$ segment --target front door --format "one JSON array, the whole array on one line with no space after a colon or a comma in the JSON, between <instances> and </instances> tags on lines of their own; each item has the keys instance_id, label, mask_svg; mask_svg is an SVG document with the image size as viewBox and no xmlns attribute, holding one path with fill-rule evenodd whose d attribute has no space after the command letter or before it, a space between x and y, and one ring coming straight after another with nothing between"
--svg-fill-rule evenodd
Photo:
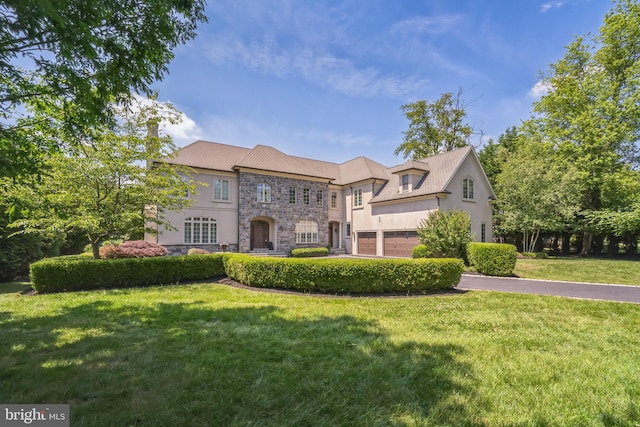
<instances>
[{"instance_id":1,"label":"front door","mask_svg":"<svg viewBox=\"0 0 640 427\"><path fill-rule=\"evenodd\" d=\"M267 248L269 237L269 224L266 222L257 220L252 222L251 227L251 245L252 249L258 249Z\"/></svg>"}]
</instances>

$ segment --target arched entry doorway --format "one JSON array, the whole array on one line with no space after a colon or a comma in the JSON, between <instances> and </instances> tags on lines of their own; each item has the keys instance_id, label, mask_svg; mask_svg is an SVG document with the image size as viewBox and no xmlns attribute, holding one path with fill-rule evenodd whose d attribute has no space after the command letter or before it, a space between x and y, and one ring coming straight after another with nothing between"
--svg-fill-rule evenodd
<instances>
[{"instance_id":1,"label":"arched entry doorway","mask_svg":"<svg viewBox=\"0 0 640 427\"><path fill-rule=\"evenodd\" d=\"M251 220L250 243L250 249L273 249L272 245L270 242L270 225L267 221L259 219Z\"/></svg>"}]
</instances>

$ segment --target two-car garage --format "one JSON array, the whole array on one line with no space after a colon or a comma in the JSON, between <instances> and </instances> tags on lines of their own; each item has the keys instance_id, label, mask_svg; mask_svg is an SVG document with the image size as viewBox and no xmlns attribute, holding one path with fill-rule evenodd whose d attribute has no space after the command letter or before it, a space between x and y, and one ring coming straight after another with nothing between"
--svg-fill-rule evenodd
<instances>
[{"instance_id":1,"label":"two-car garage","mask_svg":"<svg viewBox=\"0 0 640 427\"><path fill-rule=\"evenodd\" d=\"M382 232L383 242L382 247L383 251L382 255L377 253L377 232L358 232L358 253L364 255L381 255L395 257L411 257L412 248L419 244L417 232L414 230L404 230L402 231L386 231Z\"/></svg>"}]
</instances>

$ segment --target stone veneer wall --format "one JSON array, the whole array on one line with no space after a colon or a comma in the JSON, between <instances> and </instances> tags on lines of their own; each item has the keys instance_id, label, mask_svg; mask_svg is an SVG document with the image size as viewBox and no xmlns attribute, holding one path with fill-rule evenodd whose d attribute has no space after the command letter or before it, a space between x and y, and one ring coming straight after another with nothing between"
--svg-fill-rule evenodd
<instances>
[{"instance_id":1,"label":"stone veneer wall","mask_svg":"<svg viewBox=\"0 0 640 427\"><path fill-rule=\"evenodd\" d=\"M222 248L220 244L183 244L181 245L163 245L167 250L169 255L173 256L176 255L187 255L189 249L193 248L197 248L204 249L212 253L223 252ZM235 244L228 244L227 248L223 251L226 252L238 252L238 246Z\"/></svg>"},{"instance_id":2,"label":"stone veneer wall","mask_svg":"<svg viewBox=\"0 0 640 427\"><path fill-rule=\"evenodd\" d=\"M239 172L239 252L250 252L251 222L255 217L265 217L272 218L275 222L276 229L274 246L276 250L286 252L299 247L311 247L326 246L328 242L328 214L329 192L328 183L245 172ZM318 222L318 243L300 244L295 244L295 224L302 220L312 220ZM271 188L271 203L258 203L257 196L257 186L260 183L270 184ZM289 187L297 187L297 204L289 204ZM303 205L303 188L310 188L310 205ZM316 204L318 190L323 190L323 204L320 208ZM272 230L269 235L274 235Z\"/></svg>"}]
</instances>

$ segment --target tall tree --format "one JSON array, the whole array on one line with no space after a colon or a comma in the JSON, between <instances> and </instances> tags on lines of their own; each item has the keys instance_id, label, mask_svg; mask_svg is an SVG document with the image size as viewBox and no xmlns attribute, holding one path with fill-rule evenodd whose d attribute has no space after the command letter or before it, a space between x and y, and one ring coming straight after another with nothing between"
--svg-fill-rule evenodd
<instances>
[{"instance_id":1,"label":"tall tree","mask_svg":"<svg viewBox=\"0 0 640 427\"><path fill-rule=\"evenodd\" d=\"M478 157L491 184L495 186L496 182L496 178L501 171L504 163L507 161L508 155L515 150L519 134L519 130L514 126L512 126L499 136L496 144L491 138L486 145L478 152Z\"/></svg>"},{"instance_id":2,"label":"tall tree","mask_svg":"<svg viewBox=\"0 0 640 427\"><path fill-rule=\"evenodd\" d=\"M93 250L94 258L99 256L98 250L102 241L111 238L126 238L145 229L148 224L161 224L171 229L165 218L166 210L177 210L190 205L190 200L183 195L195 189L193 182L184 179L188 172L162 162L150 167L152 161L170 156L174 149L169 136L154 136L148 134L147 123L161 121L160 111L156 104L135 112L117 111L124 118L112 128L103 127L95 130L90 141L78 141L69 151L52 155L46 162L46 172L36 185L15 185L8 188L12 195L31 201L28 209L23 211L23 218L12 225L25 232L37 232L74 231L84 233ZM162 117L170 119L176 116L170 112ZM153 231L156 227L147 227L146 231Z\"/></svg>"},{"instance_id":3,"label":"tall tree","mask_svg":"<svg viewBox=\"0 0 640 427\"><path fill-rule=\"evenodd\" d=\"M403 132L404 138L403 143L395 150L394 155L402 154L404 158L418 159L445 152L468 145L473 133L473 128L464 122L466 116L465 105L462 99L463 92L461 88L455 95L449 92L443 93L439 99L433 102L422 100L400 106L405 116L410 122L408 130Z\"/></svg>"},{"instance_id":4,"label":"tall tree","mask_svg":"<svg viewBox=\"0 0 640 427\"><path fill-rule=\"evenodd\" d=\"M149 95L151 82L164 77L175 47L195 37L197 24L207 19L204 13L204 0L134 0L124 2L120 0L3 0L0 8L0 176L16 176L22 173L37 170L42 151L49 146L37 131L38 119L24 114L24 106L39 109L61 98L64 102L59 118L70 133L81 133L92 126L107 122L110 118L108 104L133 91Z\"/></svg>"},{"instance_id":5,"label":"tall tree","mask_svg":"<svg viewBox=\"0 0 640 427\"><path fill-rule=\"evenodd\" d=\"M583 234L582 255L590 253L595 230L590 225L587 213L610 208L604 196L605 182L629 165L637 167L640 132L640 4L631 0L619 0L605 17L599 32L590 42L583 37L579 37L567 47L565 55L561 60L551 66L549 71L541 77L550 91L534 105L535 115L529 124L537 128L546 141L553 143L561 157L578 168L583 178L582 213L576 216L576 228Z\"/></svg>"},{"instance_id":6,"label":"tall tree","mask_svg":"<svg viewBox=\"0 0 640 427\"><path fill-rule=\"evenodd\" d=\"M526 140L521 136L521 140L514 151L510 153L496 178L496 224L502 234L518 234L522 235L523 251L532 252L542 231L553 232L560 232L566 229L580 209L581 187L581 177L574 165L558 159L551 144L533 140Z\"/></svg>"}]
</instances>

